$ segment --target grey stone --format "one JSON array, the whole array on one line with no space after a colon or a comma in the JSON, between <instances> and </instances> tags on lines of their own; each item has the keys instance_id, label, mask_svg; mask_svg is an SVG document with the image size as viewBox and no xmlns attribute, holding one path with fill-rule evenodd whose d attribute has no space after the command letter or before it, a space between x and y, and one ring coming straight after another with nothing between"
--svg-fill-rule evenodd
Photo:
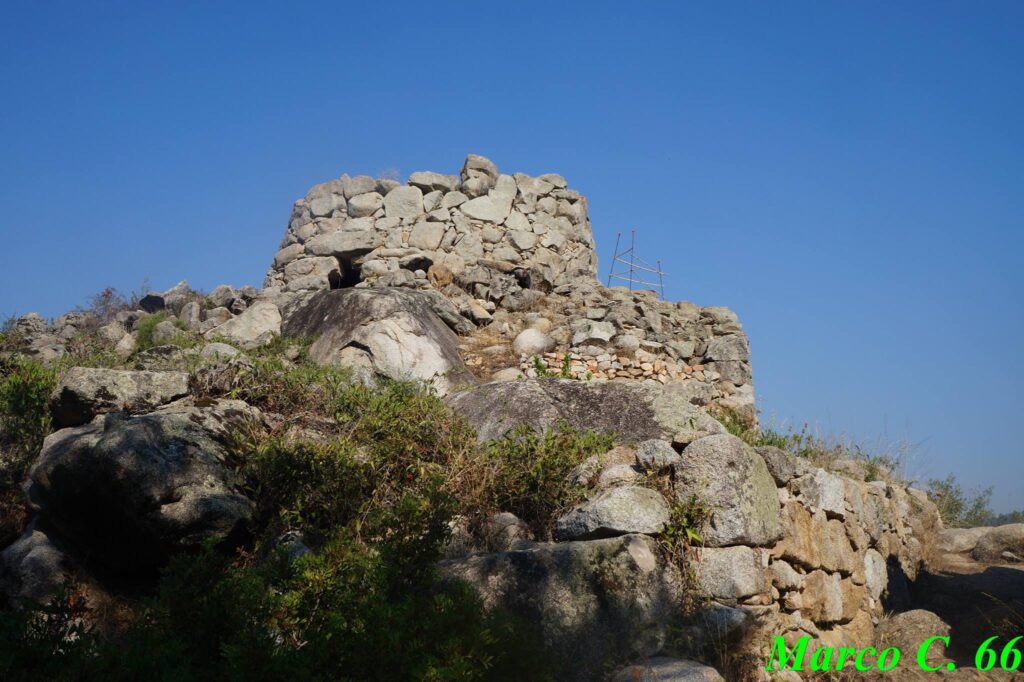
<instances>
[{"instance_id":1,"label":"grey stone","mask_svg":"<svg viewBox=\"0 0 1024 682\"><path fill-rule=\"evenodd\" d=\"M572 345L576 346L586 344L595 344L602 345L610 341L616 333L613 323L602 321L586 320L582 329L573 335L572 341Z\"/></svg>"},{"instance_id":2,"label":"grey stone","mask_svg":"<svg viewBox=\"0 0 1024 682\"><path fill-rule=\"evenodd\" d=\"M146 415L131 417L113 413L83 426L57 431L46 438L39 458L30 471L28 493L31 506L64 537L70 537L93 560L122 573L162 565L172 552L197 548L210 538L239 539L238 533L251 516L254 506L241 492L232 469L228 467L228 443L235 431L260 420L259 412L239 401L216 401L200 409L181 401Z\"/></svg>"},{"instance_id":3,"label":"grey stone","mask_svg":"<svg viewBox=\"0 0 1024 682\"><path fill-rule=\"evenodd\" d=\"M235 299L240 297L240 293L232 287L227 285L218 285L207 297L208 304L216 308L229 308L231 304ZM281 263L282 267L296 259L290 258L286 261ZM297 257L301 256L304 250L300 245Z\"/></svg>"},{"instance_id":4,"label":"grey stone","mask_svg":"<svg viewBox=\"0 0 1024 682\"><path fill-rule=\"evenodd\" d=\"M442 200L442 208L450 210L459 206L469 200L469 197L458 191L453 191L445 194Z\"/></svg>"},{"instance_id":5,"label":"grey stone","mask_svg":"<svg viewBox=\"0 0 1024 682\"><path fill-rule=\"evenodd\" d=\"M351 199L356 196L375 191L378 185L377 180L369 176L363 175L354 177L342 176L341 181L344 195L346 199Z\"/></svg>"},{"instance_id":6,"label":"grey stone","mask_svg":"<svg viewBox=\"0 0 1024 682\"><path fill-rule=\"evenodd\" d=\"M601 538L633 533L656 534L662 531L669 520L669 508L661 494L648 488L630 486L612 488L581 504L557 520L555 528L555 539L564 541Z\"/></svg>"},{"instance_id":7,"label":"grey stone","mask_svg":"<svg viewBox=\"0 0 1024 682\"><path fill-rule=\"evenodd\" d=\"M655 539L640 535L628 535L609 539L534 545L520 550L493 554L480 554L441 563L438 571L448 580L465 582L474 587L487 609L499 608L537 627L541 638L564 669L556 678L562 680L592 680L601 678L607 653L613 647L621 647L639 656L650 656L660 650L665 640L668 624L678 611L679 582L671 567L663 564Z\"/></svg>"},{"instance_id":8,"label":"grey stone","mask_svg":"<svg viewBox=\"0 0 1024 682\"><path fill-rule=\"evenodd\" d=\"M611 678L612 682L724 682L724 678L712 667L693 661L659 656L651 658L644 662L631 665L616 671Z\"/></svg>"},{"instance_id":9,"label":"grey stone","mask_svg":"<svg viewBox=\"0 0 1024 682\"><path fill-rule=\"evenodd\" d=\"M791 481L790 485L794 494L802 503L813 511L822 510L829 516L841 519L845 518L846 511L845 498L845 487L842 478L828 472L823 469L815 469L811 472Z\"/></svg>"},{"instance_id":10,"label":"grey stone","mask_svg":"<svg viewBox=\"0 0 1024 682\"><path fill-rule=\"evenodd\" d=\"M795 478L811 473L815 469L810 463L803 459L793 456L774 446L762 446L755 449L757 453L761 456L774 480L780 486L785 486Z\"/></svg>"},{"instance_id":11,"label":"grey stone","mask_svg":"<svg viewBox=\"0 0 1024 682\"><path fill-rule=\"evenodd\" d=\"M533 248L536 244L538 240L537 235L530 231L512 230L508 233L511 241L514 246L521 251L527 251Z\"/></svg>"},{"instance_id":12,"label":"grey stone","mask_svg":"<svg viewBox=\"0 0 1024 682\"><path fill-rule=\"evenodd\" d=\"M657 439L652 439L638 443L636 451L636 461L638 466L645 471L658 472L680 463L682 458L673 448L669 441Z\"/></svg>"},{"instance_id":13,"label":"grey stone","mask_svg":"<svg viewBox=\"0 0 1024 682\"><path fill-rule=\"evenodd\" d=\"M423 221L416 224L413 228L409 236L409 244L411 247L429 250L434 250L438 248L445 233L445 225L441 223Z\"/></svg>"},{"instance_id":14,"label":"grey stone","mask_svg":"<svg viewBox=\"0 0 1024 682\"><path fill-rule=\"evenodd\" d=\"M444 196L444 192L437 190L424 194L422 203L423 207L423 211L429 213L438 210L442 211L445 215L449 215L446 209L441 208L441 202Z\"/></svg>"},{"instance_id":15,"label":"grey stone","mask_svg":"<svg viewBox=\"0 0 1024 682\"><path fill-rule=\"evenodd\" d=\"M101 327L98 331L99 335L108 342L116 344L124 337L126 333L127 333L123 324L117 321L113 321Z\"/></svg>"},{"instance_id":16,"label":"grey stone","mask_svg":"<svg viewBox=\"0 0 1024 682\"><path fill-rule=\"evenodd\" d=\"M411 174L408 181L410 185L416 186L425 192L440 190L446 192L450 192L457 189L459 181L457 177L428 171L419 171Z\"/></svg>"},{"instance_id":17,"label":"grey stone","mask_svg":"<svg viewBox=\"0 0 1024 682\"><path fill-rule=\"evenodd\" d=\"M749 360L749 349L746 337L738 334L713 338L708 344L708 348L705 354L705 358L709 360L720 361L744 361Z\"/></svg>"},{"instance_id":18,"label":"grey stone","mask_svg":"<svg viewBox=\"0 0 1024 682\"><path fill-rule=\"evenodd\" d=\"M678 389L678 385L658 386L621 382L584 382L554 379L533 379L520 381L487 384L452 395L447 401L456 412L467 418L477 431L479 440L484 441L500 438L521 423L541 433L563 421L572 427L616 434L620 443L635 443L653 438L668 439L685 428L695 427L710 433L724 433L724 427L699 408L691 404Z\"/></svg>"},{"instance_id":19,"label":"grey stone","mask_svg":"<svg viewBox=\"0 0 1024 682\"><path fill-rule=\"evenodd\" d=\"M12 604L25 599L42 604L48 603L63 584L74 575L74 567L59 542L36 518L16 541L0 552L0 591Z\"/></svg>"},{"instance_id":20,"label":"grey stone","mask_svg":"<svg viewBox=\"0 0 1024 682\"><path fill-rule=\"evenodd\" d=\"M1003 552L1009 552L1017 556L1024 556L1024 523L1017 523L995 527L991 529L980 538L971 552L971 556L976 560L987 562L997 562L1001 560Z\"/></svg>"},{"instance_id":21,"label":"grey stone","mask_svg":"<svg viewBox=\"0 0 1024 682\"><path fill-rule=\"evenodd\" d=\"M641 481L642 475L635 465L629 464L615 464L606 467L601 471L594 486L595 490L604 490L615 486L636 484Z\"/></svg>"},{"instance_id":22,"label":"grey stone","mask_svg":"<svg viewBox=\"0 0 1024 682\"><path fill-rule=\"evenodd\" d=\"M972 528L951 528L940 530L936 546L939 551L949 553L962 553L972 551L976 546L981 537L990 531L991 527L976 527Z\"/></svg>"},{"instance_id":23,"label":"grey stone","mask_svg":"<svg viewBox=\"0 0 1024 682\"><path fill-rule=\"evenodd\" d=\"M485 539L488 549L499 552L515 550L524 544L533 540L533 536L528 526L513 514L506 512L499 512L490 518L485 529Z\"/></svg>"},{"instance_id":24,"label":"grey stone","mask_svg":"<svg viewBox=\"0 0 1024 682\"><path fill-rule=\"evenodd\" d=\"M524 378L526 377L519 368L511 367L499 370L491 376L491 381L499 382L508 381L513 381Z\"/></svg>"},{"instance_id":25,"label":"grey stone","mask_svg":"<svg viewBox=\"0 0 1024 682\"><path fill-rule=\"evenodd\" d=\"M200 305L197 301L190 301L183 306L179 315L179 319L185 323L191 330L198 330L201 322L201 315L202 309Z\"/></svg>"},{"instance_id":26,"label":"grey stone","mask_svg":"<svg viewBox=\"0 0 1024 682\"><path fill-rule=\"evenodd\" d=\"M383 202L386 217L394 218L414 218L424 214L423 195L420 189L414 186L403 186L395 189L388 193Z\"/></svg>"},{"instance_id":27,"label":"grey stone","mask_svg":"<svg viewBox=\"0 0 1024 682\"><path fill-rule=\"evenodd\" d=\"M878 600L885 590L888 584L888 572L886 562L879 552L874 549L868 549L865 553L863 557L865 581L868 591L872 598Z\"/></svg>"},{"instance_id":28,"label":"grey stone","mask_svg":"<svg viewBox=\"0 0 1024 682\"><path fill-rule=\"evenodd\" d=\"M553 188L560 189L567 187L567 183L564 177L558 174L552 173L540 175L538 178L541 182L545 182L551 185Z\"/></svg>"},{"instance_id":29,"label":"grey stone","mask_svg":"<svg viewBox=\"0 0 1024 682\"><path fill-rule=\"evenodd\" d=\"M425 292L385 288L375 289L343 289L317 292L294 302L286 311L283 329L290 336L317 337L310 349L310 357L320 365L349 365L352 359L342 355L346 348L356 348L366 354L373 369L378 374L400 380L418 380L430 383L441 396L462 385L472 385L475 381L459 356L457 338L435 311L439 303Z\"/></svg>"},{"instance_id":30,"label":"grey stone","mask_svg":"<svg viewBox=\"0 0 1024 682\"><path fill-rule=\"evenodd\" d=\"M697 559L693 565L697 581L704 592L715 599L728 600L739 600L766 592L768 588L768 577L758 550L742 546L720 548L706 547L700 550Z\"/></svg>"},{"instance_id":31,"label":"grey stone","mask_svg":"<svg viewBox=\"0 0 1024 682\"><path fill-rule=\"evenodd\" d=\"M222 337L228 340L231 344L244 349L250 349L262 346L269 343L280 334L282 318L278 306L268 301L257 301L240 315L216 327L205 334L206 338L214 340L218 337Z\"/></svg>"},{"instance_id":32,"label":"grey stone","mask_svg":"<svg viewBox=\"0 0 1024 682\"><path fill-rule=\"evenodd\" d=\"M138 412L150 410L188 395L188 378L185 372L151 372L79 367L73 367L62 376L50 397L49 406L54 423L58 428L84 424L92 420L96 415L123 410Z\"/></svg>"},{"instance_id":33,"label":"grey stone","mask_svg":"<svg viewBox=\"0 0 1024 682\"><path fill-rule=\"evenodd\" d=\"M682 455L683 461L675 467L676 490L680 500L686 502L694 495L712 509L709 526L704 534L704 542L711 547L744 544L758 546L771 544L782 535L779 498L774 483L763 460L740 439L729 434L719 434L700 439L687 446Z\"/></svg>"},{"instance_id":34,"label":"grey stone","mask_svg":"<svg viewBox=\"0 0 1024 682\"><path fill-rule=\"evenodd\" d=\"M537 355L548 352L554 349L556 341L546 334L536 329L530 328L519 333L514 340L512 346L513 352L520 356L530 356Z\"/></svg>"},{"instance_id":35,"label":"grey stone","mask_svg":"<svg viewBox=\"0 0 1024 682\"><path fill-rule=\"evenodd\" d=\"M350 260L369 252L378 245L377 237L371 231L359 231L355 232L343 231L315 237L306 244L306 248L309 253L316 256L332 256L346 260Z\"/></svg>"},{"instance_id":36,"label":"grey stone","mask_svg":"<svg viewBox=\"0 0 1024 682\"><path fill-rule=\"evenodd\" d=\"M489 180L492 184L498 180L499 172L495 164L485 157L474 154L468 154L465 160L461 172L461 179L464 183L469 180L476 178Z\"/></svg>"},{"instance_id":37,"label":"grey stone","mask_svg":"<svg viewBox=\"0 0 1024 682\"><path fill-rule=\"evenodd\" d=\"M228 359L238 357L243 355L241 351L230 345L224 343L214 342L206 345L200 353L200 357L207 360Z\"/></svg>"},{"instance_id":38,"label":"grey stone","mask_svg":"<svg viewBox=\"0 0 1024 682\"><path fill-rule=\"evenodd\" d=\"M773 586L780 590L795 590L801 587L803 578L789 563L781 559L776 559L769 565L769 570L771 577Z\"/></svg>"},{"instance_id":39,"label":"grey stone","mask_svg":"<svg viewBox=\"0 0 1024 682\"><path fill-rule=\"evenodd\" d=\"M469 200L459 206L459 210L468 217L478 220L500 224L507 218L511 210L511 201L503 198L490 195L484 195Z\"/></svg>"},{"instance_id":40,"label":"grey stone","mask_svg":"<svg viewBox=\"0 0 1024 682\"><path fill-rule=\"evenodd\" d=\"M384 199L378 192L375 191L357 195L349 199L347 207L348 215L354 218L373 216L379 208L383 207Z\"/></svg>"},{"instance_id":41,"label":"grey stone","mask_svg":"<svg viewBox=\"0 0 1024 682\"><path fill-rule=\"evenodd\" d=\"M152 334L152 340L155 344L160 345L167 344L183 334L183 330L178 327L170 320L163 320L153 327Z\"/></svg>"}]
</instances>

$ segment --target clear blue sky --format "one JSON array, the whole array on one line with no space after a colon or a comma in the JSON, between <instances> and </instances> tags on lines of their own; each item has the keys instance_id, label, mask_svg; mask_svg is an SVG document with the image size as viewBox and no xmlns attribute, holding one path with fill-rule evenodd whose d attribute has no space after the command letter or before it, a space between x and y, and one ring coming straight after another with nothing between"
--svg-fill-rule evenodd
<instances>
[{"instance_id":1,"label":"clear blue sky","mask_svg":"<svg viewBox=\"0 0 1024 682\"><path fill-rule=\"evenodd\" d=\"M639 229L643 255L664 261L671 298L735 308L751 337L756 384L764 416L870 441L907 439L918 444L910 473L925 477L955 472L966 485L995 485L998 510L1024 507L1024 440L1018 431L1024 406L1024 42L1024 4L1017 2L923 2L535 3L6 2L0 27L0 313L60 314L107 285L132 290L146 277L160 290L186 277L197 288L260 282L283 231L292 202L311 185L344 173L457 171L466 152L484 153L506 171L559 172L587 196L605 273L617 230Z\"/></svg>"}]
</instances>

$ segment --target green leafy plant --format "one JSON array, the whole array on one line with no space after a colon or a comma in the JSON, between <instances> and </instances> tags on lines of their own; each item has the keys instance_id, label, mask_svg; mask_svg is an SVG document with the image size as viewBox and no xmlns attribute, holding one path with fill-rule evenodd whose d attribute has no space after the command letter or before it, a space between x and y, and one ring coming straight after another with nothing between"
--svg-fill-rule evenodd
<instances>
[{"instance_id":1,"label":"green leafy plant","mask_svg":"<svg viewBox=\"0 0 1024 682\"><path fill-rule=\"evenodd\" d=\"M573 429L564 423L540 435L527 427L519 427L503 438L488 445L488 453L495 466L494 477L490 487L490 496L494 508L512 512L526 523L540 536L549 536L553 521L557 515L580 501L584 495L583 488L569 482L569 473L586 458L606 452L614 445L615 435Z\"/></svg>"},{"instance_id":2,"label":"green leafy plant","mask_svg":"<svg viewBox=\"0 0 1024 682\"><path fill-rule=\"evenodd\" d=\"M536 374L537 378L551 378L555 376L555 374L551 372L543 359L539 356L533 356L532 360L533 368Z\"/></svg>"},{"instance_id":3,"label":"green leafy plant","mask_svg":"<svg viewBox=\"0 0 1024 682\"><path fill-rule=\"evenodd\" d=\"M146 350L156 345L154 339L155 326L168 319L167 313L163 311L159 312L142 316L137 322L135 327L136 335L136 350L137 352Z\"/></svg>"},{"instance_id":4,"label":"green leafy plant","mask_svg":"<svg viewBox=\"0 0 1024 682\"><path fill-rule=\"evenodd\" d=\"M989 505L993 491L991 487L976 490L971 493L965 493L954 475L950 474L944 479L934 479L928 482L927 493L930 500L936 505L945 526L950 527L970 527L988 525L993 515Z\"/></svg>"},{"instance_id":5,"label":"green leafy plant","mask_svg":"<svg viewBox=\"0 0 1024 682\"><path fill-rule=\"evenodd\" d=\"M0 425L16 461L24 463L37 454L50 427L50 417L47 404L49 397L56 385L58 369L54 366L45 366L35 361L16 356L10 363L0 385Z\"/></svg>"},{"instance_id":6,"label":"green leafy plant","mask_svg":"<svg viewBox=\"0 0 1024 682\"><path fill-rule=\"evenodd\" d=\"M565 353L563 357L560 370L559 377L565 379L569 379L573 378L571 367L571 360L569 354Z\"/></svg>"}]
</instances>

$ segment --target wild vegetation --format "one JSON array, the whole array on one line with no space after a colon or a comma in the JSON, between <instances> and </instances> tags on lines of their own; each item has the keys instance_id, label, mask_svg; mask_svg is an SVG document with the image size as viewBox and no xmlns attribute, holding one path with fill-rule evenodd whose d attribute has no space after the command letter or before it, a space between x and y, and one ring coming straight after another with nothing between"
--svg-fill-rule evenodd
<instances>
[{"instance_id":1,"label":"wild vegetation","mask_svg":"<svg viewBox=\"0 0 1024 682\"><path fill-rule=\"evenodd\" d=\"M730 410L719 408L714 414L730 433L739 437L753 447L770 446L779 448L792 455L806 459L819 467L832 468L843 462L853 462L866 481L879 480L894 474L899 467L903 446L897 447L895 454L889 452L879 453L859 443L853 443L816 434L807 423L798 431L791 429L780 430L771 426L760 427L747 417ZM855 472L843 471L847 476Z\"/></svg>"},{"instance_id":2,"label":"wild vegetation","mask_svg":"<svg viewBox=\"0 0 1024 682\"><path fill-rule=\"evenodd\" d=\"M0 381L0 544L6 545L19 534L26 518L26 511L20 485L50 428L50 417L47 406L47 400L56 383L57 370L20 358L15 358L3 365Z\"/></svg>"},{"instance_id":3,"label":"wild vegetation","mask_svg":"<svg viewBox=\"0 0 1024 682\"><path fill-rule=\"evenodd\" d=\"M424 680L547 679L553 674L529 628L498 612L486 612L469 588L439 585L434 569L459 518L478 528L496 510L516 512L539 537L548 537L555 517L582 498L583 490L566 482L568 472L585 458L611 448L612 436L559 428L540 435L521 430L485 447L476 444L475 433L422 384L383 381L371 389L353 381L345 370L316 367L309 361L305 339L279 339L241 364L228 396L242 398L272 416L270 430L240 434L232 457L256 510L250 542L232 553L213 547L174 558L151 594L133 601L121 623L98 623L84 592L70 584L50 605L5 612L0 620L0 678L14 680L48 677L55 679L420 679ZM17 360L6 372L0 395L3 429L19 465L5 470L3 493L20 506L20 483L50 426L46 403L63 363L47 369L32 361ZM12 539L25 520L5 513Z\"/></svg>"}]
</instances>

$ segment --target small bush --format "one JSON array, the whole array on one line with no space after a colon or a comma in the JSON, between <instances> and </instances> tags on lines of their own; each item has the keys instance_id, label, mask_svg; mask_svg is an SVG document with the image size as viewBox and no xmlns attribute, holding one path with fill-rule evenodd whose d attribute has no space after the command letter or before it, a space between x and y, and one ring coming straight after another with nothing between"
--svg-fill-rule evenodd
<instances>
[{"instance_id":1,"label":"small bush","mask_svg":"<svg viewBox=\"0 0 1024 682\"><path fill-rule=\"evenodd\" d=\"M8 442L8 447L15 461L24 463L37 455L50 426L50 418L47 402L57 382L57 369L17 356L10 364L0 386L0 426Z\"/></svg>"},{"instance_id":2,"label":"small bush","mask_svg":"<svg viewBox=\"0 0 1024 682\"><path fill-rule=\"evenodd\" d=\"M490 490L491 501L495 509L512 512L531 527L538 536L549 537L554 519L584 497L585 489L569 482L569 473L589 456L606 452L614 445L614 435L575 430L563 424L554 429L550 429L542 436L525 427L518 428L504 438L488 445L488 453L496 468Z\"/></svg>"},{"instance_id":3,"label":"small bush","mask_svg":"<svg viewBox=\"0 0 1024 682\"><path fill-rule=\"evenodd\" d=\"M310 441L289 441L276 437L262 444L246 459L242 470L249 487L249 494L257 503L257 527L280 526L276 531L298 530L320 539L331 530L344 526L354 519L370 496L373 486L372 472L368 464L357 460L354 446L344 441L321 443Z\"/></svg>"},{"instance_id":4,"label":"small bush","mask_svg":"<svg viewBox=\"0 0 1024 682\"><path fill-rule=\"evenodd\" d=\"M80 680L100 679L102 664L99 659L100 643L86 622L87 606L82 596L69 584L65 584L48 605L29 603L23 609L3 611L0 615L0 679L10 682L27 682L41 679L70 682Z\"/></svg>"},{"instance_id":5,"label":"small bush","mask_svg":"<svg viewBox=\"0 0 1024 682\"><path fill-rule=\"evenodd\" d=\"M992 487L976 490L970 494L965 494L954 475L950 474L946 479L929 481L927 491L929 499L936 505L945 527L971 527L989 525L993 515L989 506L992 493Z\"/></svg>"},{"instance_id":6,"label":"small bush","mask_svg":"<svg viewBox=\"0 0 1024 682\"><path fill-rule=\"evenodd\" d=\"M143 316L136 322L136 350L137 352L149 349L155 346L154 335L156 326L167 319L168 317L166 312L160 312Z\"/></svg>"},{"instance_id":7,"label":"small bush","mask_svg":"<svg viewBox=\"0 0 1024 682\"><path fill-rule=\"evenodd\" d=\"M4 546L21 531L27 516L20 487L31 463L38 454L51 425L48 402L57 380L57 369L18 356L5 369L6 374L0 382L0 546Z\"/></svg>"}]
</instances>

